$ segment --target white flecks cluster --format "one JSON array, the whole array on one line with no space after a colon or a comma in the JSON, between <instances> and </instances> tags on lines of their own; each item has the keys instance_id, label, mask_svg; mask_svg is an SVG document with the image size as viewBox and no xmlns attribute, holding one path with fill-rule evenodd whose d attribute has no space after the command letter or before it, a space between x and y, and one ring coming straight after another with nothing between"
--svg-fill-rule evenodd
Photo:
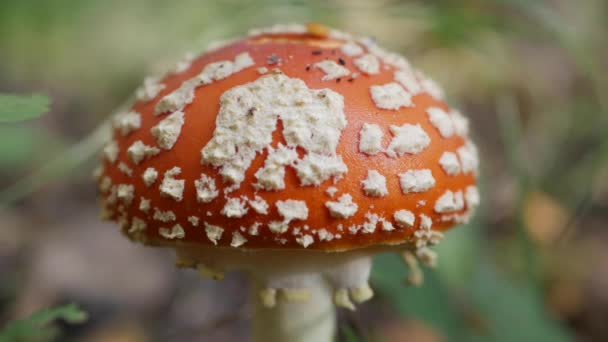
<instances>
[{"instance_id":1,"label":"white flecks cluster","mask_svg":"<svg viewBox=\"0 0 608 342\"><path fill-rule=\"evenodd\" d=\"M100 164L96 166L92 172L92 176L93 180L98 181L100 181L104 173L105 169L103 165L104 164Z\"/></svg>"},{"instance_id":2,"label":"white flecks cluster","mask_svg":"<svg viewBox=\"0 0 608 342\"><path fill-rule=\"evenodd\" d=\"M199 179L194 181L195 184L197 201L200 203L209 203L219 195L219 192L216 187L215 180L203 173L202 173Z\"/></svg>"},{"instance_id":3,"label":"white flecks cluster","mask_svg":"<svg viewBox=\"0 0 608 342\"><path fill-rule=\"evenodd\" d=\"M260 75L264 74L268 72L268 68L266 67L261 67L257 68L258 75L259 73Z\"/></svg>"},{"instance_id":4,"label":"white flecks cluster","mask_svg":"<svg viewBox=\"0 0 608 342\"><path fill-rule=\"evenodd\" d=\"M197 216L191 215L193 216L188 216L187 221L194 227L198 227L200 220L198 216Z\"/></svg>"},{"instance_id":5,"label":"white flecks cluster","mask_svg":"<svg viewBox=\"0 0 608 342\"><path fill-rule=\"evenodd\" d=\"M380 61L375 55L371 54L366 54L356 59L355 58L353 62L358 69L362 72L366 74L378 74L380 71Z\"/></svg>"},{"instance_id":6,"label":"white flecks cluster","mask_svg":"<svg viewBox=\"0 0 608 342\"><path fill-rule=\"evenodd\" d=\"M467 207L467 208L472 209L476 207L480 204L480 197L479 192L476 186L468 186L465 190L465 199Z\"/></svg>"},{"instance_id":7,"label":"white flecks cluster","mask_svg":"<svg viewBox=\"0 0 608 342\"><path fill-rule=\"evenodd\" d=\"M403 228L413 227L415 223L415 217L414 213L408 210L402 209L403 210L399 210L394 213L394 219L397 224L398 225Z\"/></svg>"},{"instance_id":8,"label":"white flecks cluster","mask_svg":"<svg viewBox=\"0 0 608 342\"><path fill-rule=\"evenodd\" d=\"M164 113L171 112L181 111L189 104L194 100L194 93L198 83L194 80L189 80L184 82L181 86L172 92L166 95L157 102L155 109L155 115L159 115Z\"/></svg>"},{"instance_id":9,"label":"white flecks cluster","mask_svg":"<svg viewBox=\"0 0 608 342\"><path fill-rule=\"evenodd\" d=\"M316 231L319 241L332 241L336 236L325 229L320 229Z\"/></svg>"},{"instance_id":10,"label":"white flecks cluster","mask_svg":"<svg viewBox=\"0 0 608 342\"><path fill-rule=\"evenodd\" d=\"M305 201L297 200L287 200L283 201L279 200L275 204L278 210L279 214L283 217L284 221L289 222L293 220L306 220L308 217L308 209L307 205Z\"/></svg>"},{"instance_id":11,"label":"white flecks cluster","mask_svg":"<svg viewBox=\"0 0 608 342\"><path fill-rule=\"evenodd\" d=\"M283 136L289 148L301 147L308 153L301 159L294 162L301 185L318 185L323 181L332 177L338 177L347 171L346 165L336 153L336 149L342 129L346 126L343 97L334 91L327 89L314 90L308 88L302 80L288 77L282 74L270 74L260 77L255 81L232 88L222 95L220 101L220 109L216 121L216 127L212 138L201 151L201 163L218 167L224 180L238 186L244 178L244 174L257 154L265 148L271 151L272 135L280 118L283 125ZM285 160L277 157L268 168L280 169ZM263 186L280 187L275 178L267 177L275 180ZM260 178L265 171L261 171Z\"/></svg>"},{"instance_id":12,"label":"white flecks cluster","mask_svg":"<svg viewBox=\"0 0 608 342\"><path fill-rule=\"evenodd\" d=\"M150 101L156 97L163 89L167 86L161 83L158 77L145 77L143 83L136 91L136 99L140 101L146 102Z\"/></svg>"},{"instance_id":13,"label":"white flecks cluster","mask_svg":"<svg viewBox=\"0 0 608 342\"><path fill-rule=\"evenodd\" d=\"M232 247L237 248L245 244L248 240L241 234L237 231L233 231L232 235L232 239L230 244Z\"/></svg>"},{"instance_id":14,"label":"white flecks cluster","mask_svg":"<svg viewBox=\"0 0 608 342\"><path fill-rule=\"evenodd\" d=\"M117 187L116 185L112 185L110 188L110 192L106 199L107 204L115 204L117 201Z\"/></svg>"},{"instance_id":15,"label":"white flecks cluster","mask_svg":"<svg viewBox=\"0 0 608 342\"><path fill-rule=\"evenodd\" d=\"M237 55L233 61L228 60L215 62L209 64L205 66L201 73L197 75L195 79L199 81L199 85L206 85L212 83L212 82L221 80L254 65L255 63L247 51Z\"/></svg>"},{"instance_id":16,"label":"white flecks cluster","mask_svg":"<svg viewBox=\"0 0 608 342\"><path fill-rule=\"evenodd\" d=\"M460 113L460 111L454 109L450 111L450 116L453 122L454 129L456 134L462 137L467 137L469 133L469 122L467 118Z\"/></svg>"},{"instance_id":17,"label":"white flecks cluster","mask_svg":"<svg viewBox=\"0 0 608 342\"><path fill-rule=\"evenodd\" d=\"M397 70L394 74L394 79L400 84L413 96L418 94L422 92L422 88L420 84L414 75L410 70Z\"/></svg>"},{"instance_id":18,"label":"white flecks cluster","mask_svg":"<svg viewBox=\"0 0 608 342\"><path fill-rule=\"evenodd\" d=\"M141 126L141 116L138 112L131 111L130 112L118 114L113 121L113 126L119 131L122 136L126 136L132 132L140 128Z\"/></svg>"},{"instance_id":19,"label":"white flecks cluster","mask_svg":"<svg viewBox=\"0 0 608 342\"><path fill-rule=\"evenodd\" d=\"M143 160L151 157L156 155L160 153L160 149L155 147L144 144L141 140L136 140L127 150L127 154L129 158L133 163L137 165Z\"/></svg>"},{"instance_id":20,"label":"white flecks cluster","mask_svg":"<svg viewBox=\"0 0 608 342\"><path fill-rule=\"evenodd\" d=\"M456 212L443 214L441 215L440 220L443 222L450 222L460 224L469 222L471 217L474 212L473 210L468 210L462 213L460 213Z\"/></svg>"},{"instance_id":21,"label":"white flecks cluster","mask_svg":"<svg viewBox=\"0 0 608 342\"><path fill-rule=\"evenodd\" d=\"M268 210L269 206L267 202L261 197L257 195L255 195L254 199L248 199L248 202L251 207L256 213L264 215L268 214Z\"/></svg>"},{"instance_id":22,"label":"white flecks cluster","mask_svg":"<svg viewBox=\"0 0 608 342\"><path fill-rule=\"evenodd\" d=\"M380 220L380 216L379 215L368 212L367 212L365 216L367 220L361 227L361 231L365 234L370 234L376 231L377 225Z\"/></svg>"},{"instance_id":23,"label":"white flecks cluster","mask_svg":"<svg viewBox=\"0 0 608 342\"><path fill-rule=\"evenodd\" d=\"M218 226L209 224L205 222L204 224L205 228L205 232L209 240L216 245L219 240L220 240L223 233L224 229Z\"/></svg>"},{"instance_id":24,"label":"white flecks cluster","mask_svg":"<svg viewBox=\"0 0 608 342\"><path fill-rule=\"evenodd\" d=\"M128 229L129 227L129 220L127 214L123 212L117 218L117 223L120 229L123 230L123 231Z\"/></svg>"},{"instance_id":25,"label":"white flecks cluster","mask_svg":"<svg viewBox=\"0 0 608 342\"><path fill-rule=\"evenodd\" d=\"M259 229L261 225L261 223L259 222L254 222L247 230L248 234L252 236L256 236L259 235Z\"/></svg>"},{"instance_id":26,"label":"white flecks cluster","mask_svg":"<svg viewBox=\"0 0 608 342\"><path fill-rule=\"evenodd\" d=\"M170 73L174 74L178 74L183 72L187 70L192 64L195 58L196 57L194 53L190 52L186 52L175 64L173 68L170 72Z\"/></svg>"},{"instance_id":27,"label":"white flecks cluster","mask_svg":"<svg viewBox=\"0 0 608 342\"><path fill-rule=\"evenodd\" d=\"M410 69L411 67L408 61L402 56L398 54L386 51L377 44L375 39L371 37L363 37L357 41L366 47L368 51L381 59L385 63L394 67L398 69Z\"/></svg>"},{"instance_id":28,"label":"white flecks cluster","mask_svg":"<svg viewBox=\"0 0 608 342\"><path fill-rule=\"evenodd\" d=\"M181 167L174 167L169 170L165 172L164 176L159 188L161 197L169 197L177 201L177 202L181 202L183 198L183 193L185 185L185 180L181 179L175 179L181 172Z\"/></svg>"},{"instance_id":29,"label":"white flecks cluster","mask_svg":"<svg viewBox=\"0 0 608 342\"><path fill-rule=\"evenodd\" d=\"M253 185L257 188L268 190L280 190L285 188L284 180L285 172L285 166L289 165L293 166L298 157L298 155L295 149L287 147L280 143L277 148L268 147L268 155L262 168L258 169L255 175L257 182Z\"/></svg>"},{"instance_id":30,"label":"white flecks cluster","mask_svg":"<svg viewBox=\"0 0 608 342\"><path fill-rule=\"evenodd\" d=\"M99 184L99 190L102 192L106 192L110 189L112 185L112 181L110 177L106 176L103 176Z\"/></svg>"},{"instance_id":31,"label":"white flecks cluster","mask_svg":"<svg viewBox=\"0 0 608 342\"><path fill-rule=\"evenodd\" d=\"M382 143L383 133L379 125L373 124L364 123L360 131L359 149L360 151L369 155L374 155L382 151Z\"/></svg>"},{"instance_id":32,"label":"white flecks cluster","mask_svg":"<svg viewBox=\"0 0 608 342\"><path fill-rule=\"evenodd\" d=\"M430 231L432 227L432 223L433 223L431 218L424 214L421 214L420 217L420 228L423 230Z\"/></svg>"},{"instance_id":33,"label":"white flecks cluster","mask_svg":"<svg viewBox=\"0 0 608 342\"><path fill-rule=\"evenodd\" d=\"M385 231L392 231L394 230L394 226L393 226L392 222L391 222L387 220L382 220L382 230Z\"/></svg>"},{"instance_id":34,"label":"white flecks cluster","mask_svg":"<svg viewBox=\"0 0 608 342\"><path fill-rule=\"evenodd\" d=\"M134 190L134 186L130 184L119 184L117 188L117 194L116 192L117 197L120 201L126 205L130 205L133 199L135 194Z\"/></svg>"},{"instance_id":35,"label":"white flecks cluster","mask_svg":"<svg viewBox=\"0 0 608 342\"><path fill-rule=\"evenodd\" d=\"M411 193L415 193L424 192L429 190L435 186L435 180L430 169L419 169L415 170L409 170L404 173L399 174L400 185L401 189L404 194Z\"/></svg>"},{"instance_id":36,"label":"white flecks cluster","mask_svg":"<svg viewBox=\"0 0 608 342\"><path fill-rule=\"evenodd\" d=\"M274 240L276 242L282 245L283 245L287 244L288 240L286 238L280 237L275 237Z\"/></svg>"},{"instance_id":37,"label":"white flecks cluster","mask_svg":"<svg viewBox=\"0 0 608 342\"><path fill-rule=\"evenodd\" d=\"M133 173L133 170L125 163L121 161L118 165L118 170L122 173L130 177L132 177Z\"/></svg>"},{"instance_id":38,"label":"white flecks cluster","mask_svg":"<svg viewBox=\"0 0 608 342\"><path fill-rule=\"evenodd\" d=\"M443 233L431 230L432 224L432 220L425 214L420 215L421 224L421 228L414 233L415 243L415 257L419 259L424 264L432 267L436 265L437 259L437 254L428 247L438 244L444 238ZM408 264L409 266L414 268L412 271L416 270L417 265L415 260L411 260ZM411 281L419 284L422 280L422 275L420 274L420 279Z\"/></svg>"},{"instance_id":39,"label":"white flecks cluster","mask_svg":"<svg viewBox=\"0 0 608 342\"><path fill-rule=\"evenodd\" d=\"M144 172L142 176L143 181L146 186L149 187L153 184L154 184L157 179L158 175L158 171L152 167L148 167Z\"/></svg>"},{"instance_id":40,"label":"white flecks cluster","mask_svg":"<svg viewBox=\"0 0 608 342\"><path fill-rule=\"evenodd\" d=\"M358 234L360 231L364 234L370 234L375 232L379 223L382 231L391 231L395 230L394 224L388 220L380 215L369 212L365 214L366 221L363 223L358 225L354 224L348 227L349 234L354 235Z\"/></svg>"},{"instance_id":41,"label":"white flecks cluster","mask_svg":"<svg viewBox=\"0 0 608 342\"><path fill-rule=\"evenodd\" d=\"M311 245L314 241L314 240L313 236L307 234L296 238L296 242L302 246L302 247L306 248Z\"/></svg>"},{"instance_id":42,"label":"white flecks cluster","mask_svg":"<svg viewBox=\"0 0 608 342\"><path fill-rule=\"evenodd\" d=\"M174 212L170 210L164 211L159 210L161 209L155 208L154 209L153 219L162 222L171 222L176 220L176 216Z\"/></svg>"},{"instance_id":43,"label":"white flecks cluster","mask_svg":"<svg viewBox=\"0 0 608 342\"><path fill-rule=\"evenodd\" d=\"M348 194L344 194L338 198L338 201L328 201L324 204L329 210L331 216L335 218L348 218L352 216L356 213L358 209L358 205L352 201L352 196Z\"/></svg>"},{"instance_id":44,"label":"white flecks cluster","mask_svg":"<svg viewBox=\"0 0 608 342\"><path fill-rule=\"evenodd\" d=\"M283 221L272 221L267 224L270 231L276 234L280 234L284 233L288 230L289 226L287 222Z\"/></svg>"},{"instance_id":45,"label":"white flecks cluster","mask_svg":"<svg viewBox=\"0 0 608 342\"><path fill-rule=\"evenodd\" d=\"M114 140L110 140L112 141L107 142L104 147L103 150L103 154L105 158L108 162L112 164L116 162L118 156L119 150L118 143Z\"/></svg>"},{"instance_id":46,"label":"white flecks cluster","mask_svg":"<svg viewBox=\"0 0 608 342\"><path fill-rule=\"evenodd\" d=\"M362 182L363 190L366 195L373 197L380 197L384 196L388 194L386 183L386 178L376 170L368 170L367 177Z\"/></svg>"},{"instance_id":47,"label":"white flecks cluster","mask_svg":"<svg viewBox=\"0 0 608 342\"><path fill-rule=\"evenodd\" d=\"M140 202L138 208L138 209L144 213L148 213L151 207L151 203L149 199L142 197L140 197Z\"/></svg>"},{"instance_id":48,"label":"white flecks cluster","mask_svg":"<svg viewBox=\"0 0 608 342\"><path fill-rule=\"evenodd\" d=\"M440 133L442 137L447 138L453 136L454 132L454 125L452 119L447 112L440 108L435 107L431 107L426 110L428 116L431 123Z\"/></svg>"},{"instance_id":49,"label":"white flecks cluster","mask_svg":"<svg viewBox=\"0 0 608 342\"><path fill-rule=\"evenodd\" d=\"M380 109L396 110L402 107L409 107L413 105L410 94L402 87L398 83L393 82L383 85L374 85L370 87L371 96L377 107L382 108Z\"/></svg>"},{"instance_id":50,"label":"white flecks cluster","mask_svg":"<svg viewBox=\"0 0 608 342\"><path fill-rule=\"evenodd\" d=\"M419 124L414 125L410 124L405 124L401 126L391 125L390 130L393 136L386 151L386 154L391 157L401 156L406 153L411 154L418 154L428 147L431 141L429 136Z\"/></svg>"},{"instance_id":51,"label":"white flecks cluster","mask_svg":"<svg viewBox=\"0 0 608 342\"><path fill-rule=\"evenodd\" d=\"M373 39L363 38L358 41L366 47L369 53L377 57L385 63L395 68L394 78L408 93L408 97L416 95L425 92L439 100L443 100L445 96L443 91L438 84L418 70L415 70L405 58L398 54L389 52L379 47ZM384 109L397 109L400 107L394 108L383 108L387 106L383 105L376 101L377 106Z\"/></svg>"},{"instance_id":52,"label":"white flecks cluster","mask_svg":"<svg viewBox=\"0 0 608 342\"><path fill-rule=\"evenodd\" d=\"M477 174L479 165L478 152L476 146L472 142L468 141L464 146L460 147L457 151L460 160L463 173L472 173Z\"/></svg>"},{"instance_id":53,"label":"white flecks cluster","mask_svg":"<svg viewBox=\"0 0 608 342\"><path fill-rule=\"evenodd\" d=\"M185 232L182 226L176 223L173 227L169 228L160 227L158 231L161 236L167 239L183 239L185 236Z\"/></svg>"},{"instance_id":54,"label":"white flecks cluster","mask_svg":"<svg viewBox=\"0 0 608 342\"><path fill-rule=\"evenodd\" d=\"M316 69L320 69L326 74L322 78L323 81L327 81L347 76L350 74L350 70L343 66L332 60L325 60L316 63L312 66Z\"/></svg>"},{"instance_id":55,"label":"white flecks cluster","mask_svg":"<svg viewBox=\"0 0 608 342\"><path fill-rule=\"evenodd\" d=\"M338 191L338 189L334 186L329 186L325 191L325 192L328 196L333 197Z\"/></svg>"},{"instance_id":56,"label":"white flecks cluster","mask_svg":"<svg viewBox=\"0 0 608 342\"><path fill-rule=\"evenodd\" d=\"M434 208L435 212L440 213L447 213L457 211L464 209L464 200L462 191L458 191L454 192L447 190L444 194L439 197L436 202Z\"/></svg>"},{"instance_id":57,"label":"white flecks cluster","mask_svg":"<svg viewBox=\"0 0 608 342\"><path fill-rule=\"evenodd\" d=\"M189 104L193 101L196 88L225 78L244 69L252 66L255 64L250 55L246 52L237 55L233 61L227 60L210 63L206 65L198 75L186 81L177 89L171 93L163 97L157 104L155 110L155 114L162 114L162 113L179 111L183 110L185 106Z\"/></svg>"},{"instance_id":58,"label":"white flecks cluster","mask_svg":"<svg viewBox=\"0 0 608 342\"><path fill-rule=\"evenodd\" d=\"M151 128L151 133L156 139L157 144L163 149L168 150L172 149L178 138L181 132L182 127L184 123L184 113L181 111L176 111L162 120L155 126Z\"/></svg>"},{"instance_id":59,"label":"white flecks cluster","mask_svg":"<svg viewBox=\"0 0 608 342\"><path fill-rule=\"evenodd\" d=\"M221 211L221 214L229 218L240 218L244 216L248 211L245 200L241 198L228 198L224 206Z\"/></svg>"},{"instance_id":60,"label":"white flecks cluster","mask_svg":"<svg viewBox=\"0 0 608 342\"><path fill-rule=\"evenodd\" d=\"M325 155L314 153L309 153L296 163L295 168L300 181L300 184L304 186L317 186L332 177L336 180L340 179L343 174L347 172L347 167L339 156L333 155Z\"/></svg>"},{"instance_id":61,"label":"white flecks cluster","mask_svg":"<svg viewBox=\"0 0 608 342\"><path fill-rule=\"evenodd\" d=\"M419 71L417 70L416 75L420 81L422 89L436 99L441 100L445 99L445 94L442 88L436 82Z\"/></svg>"},{"instance_id":62,"label":"white flecks cluster","mask_svg":"<svg viewBox=\"0 0 608 342\"><path fill-rule=\"evenodd\" d=\"M350 57L361 55L364 51L362 47L358 44L355 42L347 42L341 46L341 52Z\"/></svg>"},{"instance_id":63,"label":"white flecks cluster","mask_svg":"<svg viewBox=\"0 0 608 342\"><path fill-rule=\"evenodd\" d=\"M460 163L456 154L452 152L445 151L442 155L439 160L439 164L446 174L450 176L454 176L459 174L461 170Z\"/></svg>"},{"instance_id":64,"label":"white flecks cluster","mask_svg":"<svg viewBox=\"0 0 608 342\"><path fill-rule=\"evenodd\" d=\"M128 231L131 234L144 231L147 227L147 225L145 221L138 217L133 217L131 221L131 225Z\"/></svg>"}]
</instances>

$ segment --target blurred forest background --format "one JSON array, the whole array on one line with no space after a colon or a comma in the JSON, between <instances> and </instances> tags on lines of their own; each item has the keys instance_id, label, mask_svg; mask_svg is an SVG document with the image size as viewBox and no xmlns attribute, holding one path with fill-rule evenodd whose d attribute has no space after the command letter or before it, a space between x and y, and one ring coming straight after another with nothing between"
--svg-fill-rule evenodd
<instances>
[{"instance_id":1,"label":"blurred forest background","mask_svg":"<svg viewBox=\"0 0 608 342\"><path fill-rule=\"evenodd\" d=\"M400 52L444 86L451 102L471 118L472 132L482 154L482 206L472 223L449 232L439 247L439 268L426 272L426 285L417 289L402 286L407 272L395 255L378 256L371 281L377 297L354 312L340 312L340 341L608 341L608 56L608 3L604 0L562 0L370 1L334 0L324 1L78 0L0 0L0 94L47 94L52 100L49 112L40 118L0 123L0 332L0 341L10 341L20 334L43 340L82 341L239 341L248 339L247 283L243 276L231 273L222 283L200 278L194 271L176 271L172 251L141 247L126 240L113 224L99 221L91 172L97 161L98 135L91 133L131 94L145 76L161 69L189 50L203 49L209 41L243 35L248 29L276 23L316 21L358 34L375 36L386 47ZM72 305L45 312L38 310L76 302L88 315L88 319ZM43 332L35 328L57 317L62 318ZM34 98L34 106L46 106L44 98Z\"/></svg>"}]
</instances>

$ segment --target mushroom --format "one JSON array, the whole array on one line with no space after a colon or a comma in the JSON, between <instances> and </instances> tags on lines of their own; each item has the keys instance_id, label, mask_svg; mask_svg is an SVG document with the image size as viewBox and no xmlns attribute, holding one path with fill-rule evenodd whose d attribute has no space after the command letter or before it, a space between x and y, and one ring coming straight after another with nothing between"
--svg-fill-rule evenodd
<instances>
[{"instance_id":1,"label":"mushroom","mask_svg":"<svg viewBox=\"0 0 608 342\"><path fill-rule=\"evenodd\" d=\"M444 230L469 219L480 200L475 183L478 165L477 150L468 136L468 121L462 114L446 105L441 88L400 55L383 50L371 39L354 37L319 24L301 25L293 24L251 31L248 37L211 48L196 58L191 54L165 75L145 79L130 110L114 119L114 135L103 150L102 167L96 172L103 217L119 222L122 232L133 240L147 245L175 248L178 266L194 268L210 278L221 279L225 271L245 271L253 281L253 331L255 341L330 341L335 331L335 306L355 310L355 305L369 300L374 294L368 283L374 253L397 251L410 269L408 282L419 286L423 278L417 263L434 266L438 256L429 248L442 240Z\"/></svg>"}]
</instances>

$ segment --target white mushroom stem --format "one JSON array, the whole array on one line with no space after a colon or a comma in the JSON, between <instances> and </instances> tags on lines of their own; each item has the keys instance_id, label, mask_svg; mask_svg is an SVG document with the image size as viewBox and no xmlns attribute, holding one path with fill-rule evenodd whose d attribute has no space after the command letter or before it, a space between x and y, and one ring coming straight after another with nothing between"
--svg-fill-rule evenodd
<instances>
[{"instance_id":1,"label":"white mushroom stem","mask_svg":"<svg viewBox=\"0 0 608 342\"><path fill-rule=\"evenodd\" d=\"M195 267L204 275L220 280L224 271L244 271L250 275L253 282L251 299L253 312L253 341L276 342L329 342L334 340L336 320L335 311L337 307L354 310L356 305L372 298L373 292L368 283L372 263L371 256L379 252L394 249L390 247L371 248L340 252L326 252L310 250L283 250L249 251L240 249L219 247L205 248L184 245L177 248L178 265Z\"/></svg>"},{"instance_id":2,"label":"white mushroom stem","mask_svg":"<svg viewBox=\"0 0 608 342\"><path fill-rule=\"evenodd\" d=\"M334 340L336 331L336 307L355 311L357 305L374 297L368 282L372 265L372 256L380 252L393 251L398 252L409 269L408 281L410 285L419 286L423 283L423 274L418 261L427 266L433 266L436 262L436 254L426 246L428 241L420 241L420 247L413 244L394 246L380 246L340 252L327 252L311 250L250 250L220 247L204 247L193 245L182 245L176 248L178 266L196 268L202 275L218 280L222 279L224 271L243 271L250 275L252 282L251 306L253 311L252 321L254 342L330 342Z\"/></svg>"},{"instance_id":3,"label":"white mushroom stem","mask_svg":"<svg viewBox=\"0 0 608 342\"><path fill-rule=\"evenodd\" d=\"M308 296L307 300L293 300L289 298L272 298L273 307L268 307L268 297L260 298L271 293L278 294L276 290L265 288L265 284L257 280L253 281L253 293L251 297L253 313L252 323L253 327L253 342L260 342L330 342L334 340L336 325L335 307L332 301L332 291L326 281L318 276L318 283L306 290Z\"/></svg>"}]
</instances>

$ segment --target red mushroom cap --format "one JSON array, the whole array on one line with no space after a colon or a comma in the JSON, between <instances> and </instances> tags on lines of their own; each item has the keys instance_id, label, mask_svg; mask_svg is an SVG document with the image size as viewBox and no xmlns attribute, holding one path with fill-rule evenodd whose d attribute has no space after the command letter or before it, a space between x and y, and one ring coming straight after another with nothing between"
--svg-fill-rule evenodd
<instances>
[{"instance_id":1,"label":"red mushroom cap","mask_svg":"<svg viewBox=\"0 0 608 342\"><path fill-rule=\"evenodd\" d=\"M458 112L448 107L438 86L399 55L387 52L368 39L359 39L315 24L255 31L248 37L185 60L163 77L146 79L130 111L115 117L112 140L104 147L103 167L98 182L105 216L120 223L125 234L147 244L227 246L243 249L312 249L328 251L347 250L385 244L393 245L432 238L431 230L441 231L467 220L480 200L475 186L478 163L476 147L468 138L468 121Z\"/></svg>"}]
</instances>

